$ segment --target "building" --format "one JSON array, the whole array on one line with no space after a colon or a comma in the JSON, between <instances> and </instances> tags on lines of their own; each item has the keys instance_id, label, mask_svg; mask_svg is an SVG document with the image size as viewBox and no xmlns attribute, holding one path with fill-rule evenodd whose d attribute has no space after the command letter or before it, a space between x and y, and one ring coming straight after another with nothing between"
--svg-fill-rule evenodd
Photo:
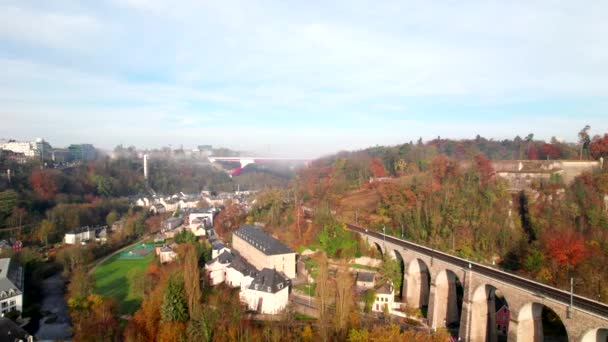
<instances>
[{"instance_id":1,"label":"building","mask_svg":"<svg viewBox=\"0 0 608 342\"><path fill-rule=\"evenodd\" d=\"M2 258L0 261L0 309L3 315L4 314L11 311L17 311L22 312L23 308L23 300L24 278L23 268L14 260L10 258Z\"/></svg>"},{"instance_id":2,"label":"building","mask_svg":"<svg viewBox=\"0 0 608 342\"><path fill-rule=\"evenodd\" d=\"M177 258L177 254L172 246L164 245L160 247L156 247L156 253L159 257L160 261L161 264L165 263L172 262Z\"/></svg>"},{"instance_id":3,"label":"building","mask_svg":"<svg viewBox=\"0 0 608 342\"><path fill-rule=\"evenodd\" d=\"M504 335L508 334L508 329L510 316L510 312L507 306L506 305L502 305L495 315L496 328L498 332Z\"/></svg>"},{"instance_id":4,"label":"building","mask_svg":"<svg viewBox=\"0 0 608 342\"><path fill-rule=\"evenodd\" d=\"M216 239L216 240L211 243L212 247L212 259L217 257L225 251L230 252L230 249L226 247L224 243L221 241Z\"/></svg>"},{"instance_id":5,"label":"building","mask_svg":"<svg viewBox=\"0 0 608 342\"><path fill-rule=\"evenodd\" d=\"M74 229L65 234L64 241L67 244L76 244L98 239L103 240L107 238L107 226L99 226L95 227L83 226Z\"/></svg>"},{"instance_id":6,"label":"building","mask_svg":"<svg viewBox=\"0 0 608 342\"><path fill-rule=\"evenodd\" d=\"M162 230L165 231L169 231L173 230L183 224L183 219L178 217L173 217L165 220L162 225Z\"/></svg>"},{"instance_id":7,"label":"building","mask_svg":"<svg viewBox=\"0 0 608 342\"><path fill-rule=\"evenodd\" d=\"M0 341L5 342L34 342L34 337L28 333L9 318L0 317Z\"/></svg>"},{"instance_id":8,"label":"building","mask_svg":"<svg viewBox=\"0 0 608 342\"><path fill-rule=\"evenodd\" d=\"M36 158L40 159L41 158L45 160L50 160L52 155L52 147L43 139L39 138L34 141L30 142L21 142L10 140L0 145L0 149L5 150L11 151L15 153L23 154L27 158L33 159Z\"/></svg>"},{"instance_id":9,"label":"building","mask_svg":"<svg viewBox=\"0 0 608 342\"><path fill-rule=\"evenodd\" d=\"M244 290L252 283L258 272L255 267L246 261L243 257L236 253L233 260L227 268L226 271L226 278L225 280L226 284L232 287L239 287Z\"/></svg>"},{"instance_id":10,"label":"building","mask_svg":"<svg viewBox=\"0 0 608 342\"><path fill-rule=\"evenodd\" d=\"M97 159L97 152L92 144L73 144L68 147L69 154L72 161L89 161Z\"/></svg>"},{"instance_id":11,"label":"building","mask_svg":"<svg viewBox=\"0 0 608 342\"><path fill-rule=\"evenodd\" d=\"M220 255L206 263L205 268L205 272L211 286L217 285L223 283L226 278L227 268L233 260L234 256L228 251L223 251Z\"/></svg>"},{"instance_id":12,"label":"building","mask_svg":"<svg viewBox=\"0 0 608 342\"><path fill-rule=\"evenodd\" d=\"M283 272L288 278L292 279L296 277L295 266L296 262L295 257L295 252L278 240L263 232L260 228L250 225L244 225L232 234L232 248L238 252L255 267L259 270L266 268L273 268L279 272Z\"/></svg>"},{"instance_id":13,"label":"building","mask_svg":"<svg viewBox=\"0 0 608 342\"><path fill-rule=\"evenodd\" d=\"M194 220L199 219L200 219L199 224L202 222L206 225L213 226L213 223L214 217L217 211L214 209L195 209L189 212L189 222L192 224Z\"/></svg>"},{"instance_id":14,"label":"building","mask_svg":"<svg viewBox=\"0 0 608 342\"><path fill-rule=\"evenodd\" d=\"M375 273L371 272L357 272L356 286L360 289L369 289L374 287L375 285Z\"/></svg>"},{"instance_id":15,"label":"building","mask_svg":"<svg viewBox=\"0 0 608 342\"><path fill-rule=\"evenodd\" d=\"M68 149L54 148L51 153L51 158L54 163L66 163L72 161L71 153Z\"/></svg>"},{"instance_id":16,"label":"building","mask_svg":"<svg viewBox=\"0 0 608 342\"><path fill-rule=\"evenodd\" d=\"M257 274L249 286L240 292L240 300L248 305L249 309L265 314L275 314L279 313L287 306L289 299L289 280L286 276L274 269L264 268Z\"/></svg>"},{"instance_id":17,"label":"building","mask_svg":"<svg viewBox=\"0 0 608 342\"><path fill-rule=\"evenodd\" d=\"M165 213L166 211L166 209L164 205L159 203L151 205L149 211L153 214L158 214Z\"/></svg>"},{"instance_id":18,"label":"building","mask_svg":"<svg viewBox=\"0 0 608 342\"><path fill-rule=\"evenodd\" d=\"M379 312L384 312L386 306L389 313L392 311L394 300L394 289L391 283L385 283L376 289L376 299L372 307L372 311Z\"/></svg>"}]
</instances>

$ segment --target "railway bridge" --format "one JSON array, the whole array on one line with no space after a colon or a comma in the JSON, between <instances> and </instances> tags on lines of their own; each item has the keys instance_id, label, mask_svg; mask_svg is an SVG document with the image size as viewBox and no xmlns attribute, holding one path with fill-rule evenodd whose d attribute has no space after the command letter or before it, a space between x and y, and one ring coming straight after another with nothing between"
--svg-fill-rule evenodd
<instances>
[{"instance_id":1,"label":"railway bridge","mask_svg":"<svg viewBox=\"0 0 608 342\"><path fill-rule=\"evenodd\" d=\"M348 229L359 234L371 245L375 245L384 253L403 262L403 285L400 292L403 301L410 307L427 308L427 317L432 328L459 326L458 332L463 341L497 341L501 333L496 327L496 300L504 303L508 308L509 314L508 325L503 332L508 341L544 341L542 316L543 308L551 309L561 320L567 333L568 341L601 342L608 342L608 305L490 267L476 263L416 244L358 226L349 224Z\"/></svg>"}]
</instances>

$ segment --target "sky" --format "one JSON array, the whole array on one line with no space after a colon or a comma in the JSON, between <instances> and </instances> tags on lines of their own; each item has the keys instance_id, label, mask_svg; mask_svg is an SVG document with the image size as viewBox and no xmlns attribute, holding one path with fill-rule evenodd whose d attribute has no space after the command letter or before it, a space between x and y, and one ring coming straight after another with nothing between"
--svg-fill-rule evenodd
<instances>
[{"instance_id":1,"label":"sky","mask_svg":"<svg viewBox=\"0 0 608 342\"><path fill-rule=\"evenodd\" d=\"M477 134L497 140L534 133L536 138L576 141L577 132L589 123L592 134L608 133L608 2L604 0L574 1L433 1L366 1L140 0L52 1L0 0L0 138L30 140L42 136L55 146L89 142L108 150L119 144L148 148L167 146L188 148L208 144L274 156L313 157L338 151L436 138L474 138Z\"/></svg>"}]
</instances>

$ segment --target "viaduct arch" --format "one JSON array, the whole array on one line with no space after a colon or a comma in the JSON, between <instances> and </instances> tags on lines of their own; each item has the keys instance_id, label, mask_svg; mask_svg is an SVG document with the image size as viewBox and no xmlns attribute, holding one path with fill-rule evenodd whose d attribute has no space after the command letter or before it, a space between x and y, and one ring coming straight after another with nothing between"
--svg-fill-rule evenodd
<instances>
[{"instance_id":1,"label":"viaduct arch","mask_svg":"<svg viewBox=\"0 0 608 342\"><path fill-rule=\"evenodd\" d=\"M495 312L497 293L508 307L510 312L507 335L507 341L543 341L542 313L544 308L553 312L561 321L564 326L568 341L605 342L608 337L608 305L575 295L573 297L573 304L570 308L570 296L567 292L483 265L452 256L429 248L353 225L347 225L349 229L362 235L370 245L374 244L386 255L395 258L401 257L404 263L403 284L404 301L410 306L421 308L428 306L428 320L432 327L454 326L458 324L458 334L463 341L497 341L497 332L495 326Z\"/></svg>"}]
</instances>

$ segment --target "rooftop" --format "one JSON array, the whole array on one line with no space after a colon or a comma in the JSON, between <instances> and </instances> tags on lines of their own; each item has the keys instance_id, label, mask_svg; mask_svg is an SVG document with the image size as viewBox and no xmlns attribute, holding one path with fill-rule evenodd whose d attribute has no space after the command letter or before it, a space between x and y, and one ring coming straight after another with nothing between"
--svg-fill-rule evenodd
<instances>
[{"instance_id":1,"label":"rooftop","mask_svg":"<svg viewBox=\"0 0 608 342\"><path fill-rule=\"evenodd\" d=\"M23 287L23 271L21 266L17 262L13 261L9 258L2 258L0 261L0 298L12 297L13 296L22 293Z\"/></svg>"},{"instance_id":2,"label":"rooftop","mask_svg":"<svg viewBox=\"0 0 608 342\"><path fill-rule=\"evenodd\" d=\"M251 276L255 277L256 276L258 271L257 271L255 267L248 263L243 257L238 254L235 254L235 256L232 261L231 265L229 267L234 269L238 271L242 274L246 276Z\"/></svg>"},{"instance_id":3,"label":"rooftop","mask_svg":"<svg viewBox=\"0 0 608 342\"><path fill-rule=\"evenodd\" d=\"M235 235L246 241L260 251L267 255L272 255L294 253L291 249L278 240L265 233L258 227L250 225L244 225L234 232Z\"/></svg>"},{"instance_id":4,"label":"rooftop","mask_svg":"<svg viewBox=\"0 0 608 342\"><path fill-rule=\"evenodd\" d=\"M278 272L274 269L265 268L257 274L249 287L249 289L258 291L262 291L272 293L276 293L284 288L289 286L289 281L285 276Z\"/></svg>"},{"instance_id":5,"label":"rooftop","mask_svg":"<svg viewBox=\"0 0 608 342\"><path fill-rule=\"evenodd\" d=\"M373 282L375 277L375 273L369 272L358 272L357 275L357 281L366 282Z\"/></svg>"}]
</instances>

